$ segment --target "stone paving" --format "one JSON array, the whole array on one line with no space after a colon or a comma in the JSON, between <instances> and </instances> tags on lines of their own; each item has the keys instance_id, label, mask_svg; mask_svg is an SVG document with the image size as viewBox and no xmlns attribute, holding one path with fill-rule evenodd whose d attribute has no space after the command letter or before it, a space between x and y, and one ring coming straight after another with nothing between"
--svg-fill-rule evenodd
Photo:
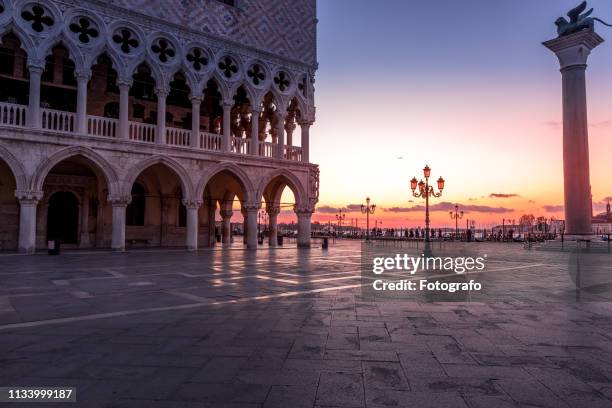
<instances>
[{"instance_id":1,"label":"stone paving","mask_svg":"<svg viewBox=\"0 0 612 408\"><path fill-rule=\"evenodd\" d=\"M497 285L507 285L509 294L503 300L489 299L485 302L431 303L406 300L369 302L361 299L360 246L353 242L338 242L327 251L289 248L251 252L239 249L192 252L176 251L138 251L121 254L79 252L57 256L0 256L0 386L77 386L77 404L42 404L48 406L109 407L230 407L234 408L367 407L612 407L612 306L603 290L592 296L589 302L568 301L556 295L568 292L567 258L556 252L526 252L520 245L482 244L496 266L490 273ZM41 406L24 403L6 406Z\"/></svg>"}]
</instances>

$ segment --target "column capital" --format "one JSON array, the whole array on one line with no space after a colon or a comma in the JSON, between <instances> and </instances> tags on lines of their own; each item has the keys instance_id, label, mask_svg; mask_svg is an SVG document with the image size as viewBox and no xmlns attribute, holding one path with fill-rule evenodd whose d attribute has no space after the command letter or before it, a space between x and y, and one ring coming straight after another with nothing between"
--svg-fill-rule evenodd
<instances>
[{"instance_id":1,"label":"column capital","mask_svg":"<svg viewBox=\"0 0 612 408\"><path fill-rule=\"evenodd\" d=\"M92 71L89 69L83 69L81 70L76 70L74 74L76 80L79 81L86 81L86 82L90 80L92 75Z\"/></svg>"},{"instance_id":2,"label":"column capital","mask_svg":"<svg viewBox=\"0 0 612 408\"><path fill-rule=\"evenodd\" d=\"M314 213L314 209L310 207L296 207L295 210L296 215L299 216L310 216Z\"/></svg>"},{"instance_id":3,"label":"column capital","mask_svg":"<svg viewBox=\"0 0 612 408\"><path fill-rule=\"evenodd\" d=\"M155 93L158 97L167 97L170 91L168 87L162 86L155 88Z\"/></svg>"},{"instance_id":4,"label":"column capital","mask_svg":"<svg viewBox=\"0 0 612 408\"><path fill-rule=\"evenodd\" d=\"M261 204L259 203L246 203L242 205L242 209L246 210L246 211L251 213L254 212L258 212L261 208Z\"/></svg>"},{"instance_id":5,"label":"column capital","mask_svg":"<svg viewBox=\"0 0 612 408\"><path fill-rule=\"evenodd\" d=\"M309 127L313 125L314 124L314 120L310 119L300 119L302 120L298 121L299 126L303 128L305 127Z\"/></svg>"},{"instance_id":6,"label":"column capital","mask_svg":"<svg viewBox=\"0 0 612 408\"><path fill-rule=\"evenodd\" d=\"M265 109L261 106L251 106L251 113L253 114L257 114L257 115L261 114L264 110Z\"/></svg>"},{"instance_id":7,"label":"column capital","mask_svg":"<svg viewBox=\"0 0 612 408\"><path fill-rule=\"evenodd\" d=\"M27 62L27 68L30 73L30 74L35 73L41 74L44 72L45 68L45 62L43 59L33 58L28 57Z\"/></svg>"},{"instance_id":8,"label":"column capital","mask_svg":"<svg viewBox=\"0 0 612 408\"><path fill-rule=\"evenodd\" d=\"M233 214L233 211L229 210L221 210L220 213L221 217L224 218L231 218Z\"/></svg>"},{"instance_id":9,"label":"column capital","mask_svg":"<svg viewBox=\"0 0 612 408\"><path fill-rule=\"evenodd\" d=\"M133 79L131 78L117 78L116 83L118 87L131 87L133 83Z\"/></svg>"},{"instance_id":10,"label":"column capital","mask_svg":"<svg viewBox=\"0 0 612 408\"><path fill-rule=\"evenodd\" d=\"M586 30L573 34L560 37L544 42L543 45L550 50L555 53L559 60L562 71L567 68L578 66L584 66L586 69L586 63L589 55L592 50L599 45L605 40L592 30Z\"/></svg>"},{"instance_id":11,"label":"column capital","mask_svg":"<svg viewBox=\"0 0 612 408\"><path fill-rule=\"evenodd\" d=\"M220 103L224 110L226 109L230 109L234 107L235 103L233 99L231 100L222 100L221 103Z\"/></svg>"},{"instance_id":12,"label":"column capital","mask_svg":"<svg viewBox=\"0 0 612 408\"><path fill-rule=\"evenodd\" d=\"M266 208L266 212L270 215L279 215L281 210L280 207L272 206L267 206Z\"/></svg>"},{"instance_id":13,"label":"column capital","mask_svg":"<svg viewBox=\"0 0 612 408\"><path fill-rule=\"evenodd\" d=\"M282 109L277 108L275 112L274 113L277 118L284 120L287 116L287 111Z\"/></svg>"},{"instance_id":14,"label":"column capital","mask_svg":"<svg viewBox=\"0 0 612 408\"><path fill-rule=\"evenodd\" d=\"M35 204L43 198L45 192L33 190L15 190L15 197L22 203L30 203Z\"/></svg>"},{"instance_id":15,"label":"column capital","mask_svg":"<svg viewBox=\"0 0 612 408\"><path fill-rule=\"evenodd\" d=\"M189 94L189 98L193 105L195 103L200 103L202 102L204 97L203 94Z\"/></svg>"},{"instance_id":16,"label":"column capital","mask_svg":"<svg viewBox=\"0 0 612 408\"><path fill-rule=\"evenodd\" d=\"M197 200L183 199L182 202L184 206L188 209L199 209L203 202L202 200Z\"/></svg>"},{"instance_id":17,"label":"column capital","mask_svg":"<svg viewBox=\"0 0 612 408\"><path fill-rule=\"evenodd\" d=\"M110 196L112 197L108 197L107 201L113 206L111 207L126 207L131 201L131 196Z\"/></svg>"}]
</instances>

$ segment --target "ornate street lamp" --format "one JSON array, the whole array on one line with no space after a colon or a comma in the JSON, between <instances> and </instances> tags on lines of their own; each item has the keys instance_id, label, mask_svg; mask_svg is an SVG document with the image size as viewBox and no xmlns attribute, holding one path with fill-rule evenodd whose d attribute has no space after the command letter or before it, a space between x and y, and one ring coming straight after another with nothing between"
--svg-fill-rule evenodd
<instances>
[{"instance_id":1,"label":"ornate street lamp","mask_svg":"<svg viewBox=\"0 0 612 408\"><path fill-rule=\"evenodd\" d=\"M345 219L346 218L346 214L341 210L343 209L339 209L339 214L336 214L336 218L338 222L338 229L340 233L342 233L341 231L342 227L342 223Z\"/></svg>"},{"instance_id":2,"label":"ornate street lamp","mask_svg":"<svg viewBox=\"0 0 612 408\"><path fill-rule=\"evenodd\" d=\"M449 212L451 219L455 220L456 227L455 230L455 240L457 239L458 233L458 220L463 218L464 213L463 211L459 212L458 210L459 208L457 204L456 203L454 212L452 211Z\"/></svg>"},{"instance_id":3,"label":"ornate street lamp","mask_svg":"<svg viewBox=\"0 0 612 408\"><path fill-rule=\"evenodd\" d=\"M366 215L366 230L367 234L366 237L366 241L370 241L369 220L369 215L371 214L373 215L375 211L376 207L374 204L370 205L370 199L368 196L366 199L366 205L361 204L361 212Z\"/></svg>"},{"instance_id":4,"label":"ornate street lamp","mask_svg":"<svg viewBox=\"0 0 612 408\"><path fill-rule=\"evenodd\" d=\"M429 197L440 197L444 188L445 181L441 176L437 181L439 192L435 193L433 186L429 186L429 178L431 174L431 170L427 164L423 170L425 181L421 180L418 183L415 176L411 181L411 189L414 197L419 198L425 198L426 209L425 220L426 229L425 234L425 253L426 255L431 253L430 241L430 226L429 203ZM414 191L418 188L418 192Z\"/></svg>"}]
</instances>

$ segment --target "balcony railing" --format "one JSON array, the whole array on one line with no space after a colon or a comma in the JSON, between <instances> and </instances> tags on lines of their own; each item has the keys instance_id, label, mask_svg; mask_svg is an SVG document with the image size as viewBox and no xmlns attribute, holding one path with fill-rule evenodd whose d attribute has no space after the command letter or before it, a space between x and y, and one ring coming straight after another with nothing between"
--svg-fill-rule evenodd
<instances>
[{"instance_id":1,"label":"balcony railing","mask_svg":"<svg viewBox=\"0 0 612 408\"><path fill-rule=\"evenodd\" d=\"M41 124L42 129L65 133L74 133L76 124L76 113L71 112L42 108L41 113L42 117Z\"/></svg>"},{"instance_id":2,"label":"balcony railing","mask_svg":"<svg viewBox=\"0 0 612 408\"><path fill-rule=\"evenodd\" d=\"M249 139L242 138L236 137L232 137L232 152L240 154L249 154L249 147L250 143Z\"/></svg>"},{"instance_id":3,"label":"balcony railing","mask_svg":"<svg viewBox=\"0 0 612 408\"><path fill-rule=\"evenodd\" d=\"M41 108L41 128L47 131L65 133L77 133L77 113ZM104 138L119 138L119 123L117 119L87 115L87 131L89 135ZM28 106L22 105L0 102L0 126L10 126L23 127L27 125L26 119L28 112ZM130 140L146 143L156 143L157 125L129 121L128 134ZM191 147L192 130L167 127L165 144L174 146ZM223 151L223 135L205 132L200 132L199 148L203 150L216 151ZM250 155L250 138L231 137L230 151L235 154L244 155ZM259 147L259 156L272 157L276 156L277 145L270 142L260 142ZM301 147L291 146L285 146L284 155L285 159L295 161L301 161L302 153Z\"/></svg>"},{"instance_id":4,"label":"balcony railing","mask_svg":"<svg viewBox=\"0 0 612 408\"><path fill-rule=\"evenodd\" d=\"M116 137L117 133L118 125L119 121L116 119L93 116L89 115L88 118L88 133L93 136L110 137Z\"/></svg>"},{"instance_id":5,"label":"balcony railing","mask_svg":"<svg viewBox=\"0 0 612 408\"><path fill-rule=\"evenodd\" d=\"M12 104L8 103L0 102L0 125L19 126L26 126L26 115L27 107L23 105Z\"/></svg>"},{"instance_id":6,"label":"balcony railing","mask_svg":"<svg viewBox=\"0 0 612 408\"><path fill-rule=\"evenodd\" d=\"M170 145L181 146L186 146L186 147L190 146L191 130L188 130L168 127L166 130L166 143Z\"/></svg>"}]
</instances>

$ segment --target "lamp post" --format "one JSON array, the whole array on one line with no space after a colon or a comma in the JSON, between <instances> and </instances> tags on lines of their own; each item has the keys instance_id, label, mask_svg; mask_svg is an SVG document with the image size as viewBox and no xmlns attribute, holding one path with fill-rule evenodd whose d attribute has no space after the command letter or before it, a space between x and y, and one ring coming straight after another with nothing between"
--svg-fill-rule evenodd
<instances>
[{"instance_id":1,"label":"lamp post","mask_svg":"<svg viewBox=\"0 0 612 408\"><path fill-rule=\"evenodd\" d=\"M463 218L464 213L463 211L459 212L458 210L459 208L457 204L456 203L454 212L452 211L449 212L451 219L455 220L455 241L458 235L458 220Z\"/></svg>"},{"instance_id":2,"label":"lamp post","mask_svg":"<svg viewBox=\"0 0 612 408\"><path fill-rule=\"evenodd\" d=\"M362 214L366 214L366 241L370 241L369 220L369 216L370 214L374 214L376 207L376 205L372 204L370 204L370 199L368 196L366 199L366 205L361 204L361 210Z\"/></svg>"},{"instance_id":3,"label":"lamp post","mask_svg":"<svg viewBox=\"0 0 612 408\"><path fill-rule=\"evenodd\" d=\"M426 208L425 223L426 227L425 236L425 255L431 254L430 235L430 226L429 203L429 197L440 197L444 188L445 181L441 176L437 181L439 192L435 193L433 186L429 186L429 178L431 174L431 170L427 164L423 170L425 181L421 180L417 182L416 176L411 181L411 188L413 196L417 198L425 198ZM417 186L419 190L416 193Z\"/></svg>"},{"instance_id":4,"label":"lamp post","mask_svg":"<svg viewBox=\"0 0 612 408\"><path fill-rule=\"evenodd\" d=\"M341 210L343 209L339 209L339 214L336 214L336 218L338 222L338 229L340 233L342 233L341 229L343 220L345 220L346 216L346 214Z\"/></svg>"}]
</instances>

